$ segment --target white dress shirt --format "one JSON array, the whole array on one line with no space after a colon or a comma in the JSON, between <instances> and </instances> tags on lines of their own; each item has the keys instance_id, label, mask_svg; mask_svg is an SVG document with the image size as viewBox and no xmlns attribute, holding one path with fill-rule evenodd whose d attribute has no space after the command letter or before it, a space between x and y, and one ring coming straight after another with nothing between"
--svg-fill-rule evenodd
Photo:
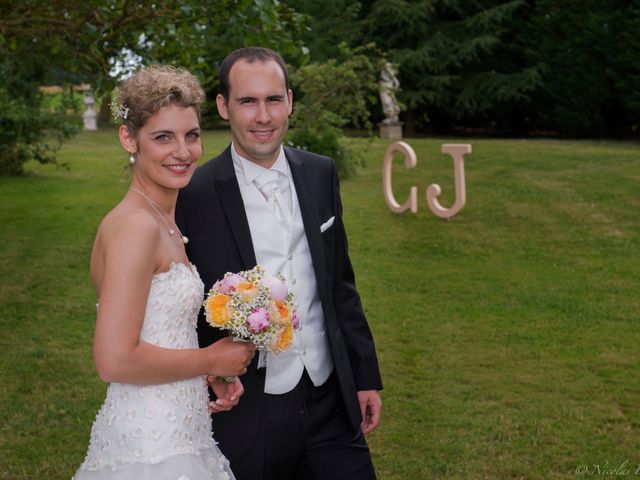
<instances>
[{"instance_id":1,"label":"white dress shirt","mask_svg":"<svg viewBox=\"0 0 640 480\"><path fill-rule=\"evenodd\" d=\"M277 171L280 191L291 219L289 231L282 231L271 207L254 182L255 178L265 171L263 167L240 156L232 143L231 151L235 171L247 216L257 263L265 269L267 275L281 274L294 295L294 301L297 306L300 323L300 328L294 331L293 344L289 349L276 355L269 353L267 357L265 392L272 394L286 393L296 386L305 368L314 384L318 386L324 383L333 369L325 327L322 307L318 294L314 270L291 172L282 148L276 161L271 169Z\"/></svg>"}]
</instances>

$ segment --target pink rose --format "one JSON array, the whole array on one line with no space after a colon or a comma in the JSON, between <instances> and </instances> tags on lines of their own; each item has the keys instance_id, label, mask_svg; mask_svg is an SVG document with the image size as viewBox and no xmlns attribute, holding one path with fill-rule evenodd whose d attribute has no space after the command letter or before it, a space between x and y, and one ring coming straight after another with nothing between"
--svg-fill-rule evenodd
<instances>
[{"instance_id":1,"label":"pink rose","mask_svg":"<svg viewBox=\"0 0 640 480\"><path fill-rule=\"evenodd\" d=\"M233 288L237 287L238 283L245 282L246 280L245 278L235 273L224 277L226 278L224 280L229 287Z\"/></svg>"},{"instance_id":2,"label":"pink rose","mask_svg":"<svg viewBox=\"0 0 640 480\"><path fill-rule=\"evenodd\" d=\"M262 279L262 285L268 289L270 294L271 298L275 300L284 301L288 294L288 288L282 280L276 277L269 276Z\"/></svg>"},{"instance_id":3,"label":"pink rose","mask_svg":"<svg viewBox=\"0 0 640 480\"><path fill-rule=\"evenodd\" d=\"M213 288L218 290L220 293L227 294L231 292L235 291L236 287L242 282L246 281L243 277L237 274L227 274L223 279L218 281L214 284Z\"/></svg>"},{"instance_id":4,"label":"pink rose","mask_svg":"<svg viewBox=\"0 0 640 480\"><path fill-rule=\"evenodd\" d=\"M260 307L253 309L252 313L247 317L247 322L249 325L249 330L253 333L259 333L264 331L268 328L269 324L269 315L266 309Z\"/></svg>"}]
</instances>

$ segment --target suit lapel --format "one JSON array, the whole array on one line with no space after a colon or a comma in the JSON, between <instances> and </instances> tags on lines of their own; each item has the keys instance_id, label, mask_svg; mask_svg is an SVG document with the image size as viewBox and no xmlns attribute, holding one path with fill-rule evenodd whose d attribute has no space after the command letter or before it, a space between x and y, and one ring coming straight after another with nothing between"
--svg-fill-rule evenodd
<instances>
[{"instance_id":1,"label":"suit lapel","mask_svg":"<svg viewBox=\"0 0 640 480\"><path fill-rule=\"evenodd\" d=\"M256 264L255 253L243 201L238 184L233 164L230 147L221 155L216 167L216 190L218 197L241 257L245 269L253 268Z\"/></svg>"},{"instance_id":2,"label":"suit lapel","mask_svg":"<svg viewBox=\"0 0 640 480\"><path fill-rule=\"evenodd\" d=\"M220 157L216 165L215 183L217 195L237 246L245 269L253 268L256 264L255 253L244 205L233 166L230 147ZM290 166L297 195L306 236L313 264L320 297L324 297L326 273L324 252L320 230L320 220L307 173L303 162L296 152L285 148L285 153Z\"/></svg>"},{"instance_id":3,"label":"suit lapel","mask_svg":"<svg viewBox=\"0 0 640 480\"><path fill-rule=\"evenodd\" d=\"M324 252L320 228L320 221L317 208L313 197L308 175L303 161L299 157L296 152L285 148L285 153L290 166L299 204L304 227L315 273L317 284L321 298L324 298L326 276Z\"/></svg>"}]
</instances>

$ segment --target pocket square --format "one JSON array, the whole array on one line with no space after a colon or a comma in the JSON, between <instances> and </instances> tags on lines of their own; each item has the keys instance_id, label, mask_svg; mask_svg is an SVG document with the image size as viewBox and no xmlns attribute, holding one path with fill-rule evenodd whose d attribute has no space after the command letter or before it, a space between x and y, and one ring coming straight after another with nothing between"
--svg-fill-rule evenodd
<instances>
[{"instance_id":1,"label":"pocket square","mask_svg":"<svg viewBox=\"0 0 640 480\"><path fill-rule=\"evenodd\" d=\"M333 216L320 226L320 232L323 233L333 225L335 218L335 216Z\"/></svg>"}]
</instances>

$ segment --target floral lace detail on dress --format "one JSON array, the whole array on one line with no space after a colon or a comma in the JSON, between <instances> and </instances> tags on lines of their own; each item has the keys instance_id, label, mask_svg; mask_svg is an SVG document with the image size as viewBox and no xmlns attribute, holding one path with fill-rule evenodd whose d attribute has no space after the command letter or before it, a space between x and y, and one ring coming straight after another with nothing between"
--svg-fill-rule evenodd
<instances>
[{"instance_id":1,"label":"floral lace detail on dress","mask_svg":"<svg viewBox=\"0 0 640 480\"><path fill-rule=\"evenodd\" d=\"M206 458L199 459L204 468L211 468L207 477L196 477L177 474L166 478L197 480L203 478L222 479L229 478L225 471L229 471L228 462L215 445L211 430L211 420L207 409L208 391L204 376L166 384L145 386L115 383L109 385L105 401L97 416L92 429L88 453L76 478L81 478L82 471L110 470L114 472L134 464L144 464L157 465L176 455L185 455L190 458L201 456L202 451L207 451ZM197 317L203 298L204 287L194 267L179 263L172 263L168 271L155 274L152 280L140 340L165 348L179 349L198 348L196 331Z\"/></svg>"}]
</instances>

